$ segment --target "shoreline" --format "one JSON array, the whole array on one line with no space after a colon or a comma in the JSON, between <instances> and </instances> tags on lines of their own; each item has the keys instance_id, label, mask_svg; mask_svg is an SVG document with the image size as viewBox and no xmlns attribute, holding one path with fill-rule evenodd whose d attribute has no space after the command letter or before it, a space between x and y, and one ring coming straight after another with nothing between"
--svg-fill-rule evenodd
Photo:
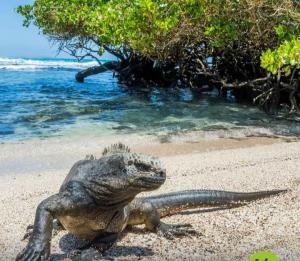
<instances>
[{"instance_id":1,"label":"shoreline","mask_svg":"<svg viewBox=\"0 0 300 261\"><path fill-rule=\"evenodd\" d=\"M131 145L132 150L159 156L167 168L167 181L159 190L148 193L154 195L174 191L196 189L215 189L237 191L253 191L271 189L290 189L287 194L255 202L239 208L212 211L208 209L192 210L166 218L162 221L169 223L190 223L203 235L195 237L177 239L170 241L151 233L145 232L139 227L128 233L110 250L105 254L117 260L241 260L248 261L249 256L258 250L271 250L285 260L297 261L300 254L300 219L300 139L293 137L254 137L229 139L225 138L206 140L177 137L175 141L171 139L167 143L163 143L156 137L124 136L124 144ZM114 140L89 138L77 140L63 138L28 141L21 143L0 144L0 206L1 210L0 217L1 222L0 233L0 260L12 260L25 244L21 239L27 226L33 222L35 209L40 201L57 192L61 183L72 165L87 154L94 154L99 157L104 146L119 141L119 136ZM75 247L77 241L64 231L53 237L52 248L53 260L66 260L66 253Z\"/></svg>"},{"instance_id":2,"label":"shoreline","mask_svg":"<svg viewBox=\"0 0 300 261\"><path fill-rule=\"evenodd\" d=\"M300 138L296 136L285 136L263 135L244 137L235 136L215 137L215 136L208 138L203 136L203 132L189 132L163 136L133 134L102 137L90 136L80 138L71 136L53 137L42 139L37 138L18 141L8 142L0 144L0 177L4 175L14 175L50 171L56 171L61 170L68 171L75 161L86 158L84 156L93 154L98 158L100 157L104 148L112 144L121 142L128 146L134 151L161 157L199 153L214 151L235 149L274 144L284 142L297 142Z\"/></svg>"}]
</instances>

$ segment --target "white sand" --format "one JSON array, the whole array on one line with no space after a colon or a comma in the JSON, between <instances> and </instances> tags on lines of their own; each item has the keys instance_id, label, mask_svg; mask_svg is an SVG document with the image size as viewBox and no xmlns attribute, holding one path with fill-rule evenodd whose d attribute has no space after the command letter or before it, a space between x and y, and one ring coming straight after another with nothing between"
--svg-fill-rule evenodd
<instances>
[{"instance_id":1,"label":"white sand","mask_svg":"<svg viewBox=\"0 0 300 261\"><path fill-rule=\"evenodd\" d=\"M202 236L178 239L170 241L148 232L138 229L125 235L107 254L119 260L247 260L252 253L259 250L271 250L285 260L300 260L300 141L287 143L280 140L261 139L204 141L196 143L162 144L148 144L153 141L141 139L132 146L138 151L148 152L159 155L166 166L168 178L164 186L151 194L190 189L220 189L238 191L249 191L286 188L291 189L287 194L259 201L246 206L234 209L212 211L204 210L175 215L163 220L170 223L191 223L197 231L202 232ZM0 260L14 260L15 256L27 243L21 240L28 224L32 224L36 207L39 202L57 191L71 165L86 154L93 153L99 156L106 141L70 141L58 139L51 139L43 141L32 141L21 144L0 144L0 222ZM63 231L54 236L52 243L52 260L63 260L64 254L74 246L74 239Z\"/></svg>"}]
</instances>

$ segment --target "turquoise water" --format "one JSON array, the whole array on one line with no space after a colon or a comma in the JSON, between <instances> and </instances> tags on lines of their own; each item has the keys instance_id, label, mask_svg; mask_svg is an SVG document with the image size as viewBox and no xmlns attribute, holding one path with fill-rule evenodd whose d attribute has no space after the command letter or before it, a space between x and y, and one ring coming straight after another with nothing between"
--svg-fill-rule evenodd
<instances>
[{"instance_id":1,"label":"turquoise water","mask_svg":"<svg viewBox=\"0 0 300 261\"><path fill-rule=\"evenodd\" d=\"M74 60L58 59L10 59L0 58L0 141L13 140L22 140L34 137L62 136L88 132L100 135L110 135L128 133L144 133L148 134L167 133L196 130L208 131L215 130L251 129L259 127L271 129L276 132L281 131L287 133L300 132L299 122L294 122L273 119L253 106L237 104L233 99L226 99L210 95L196 95L187 90L177 90L156 88L149 90L129 90L118 84L112 73L106 73L88 78L84 84L77 83L74 78L75 73L79 70L95 64L91 62L78 63Z\"/></svg>"}]
</instances>

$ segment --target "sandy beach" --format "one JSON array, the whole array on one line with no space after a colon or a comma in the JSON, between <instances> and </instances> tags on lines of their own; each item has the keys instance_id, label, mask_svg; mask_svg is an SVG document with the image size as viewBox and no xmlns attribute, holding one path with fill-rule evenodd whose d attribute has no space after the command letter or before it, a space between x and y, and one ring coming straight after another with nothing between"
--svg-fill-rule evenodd
<instances>
[{"instance_id":1,"label":"sandy beach","mask_svg":"<svg viewBox=\"0 0 300 261\"><path fill-rule=\"evenodd\" d=\"M190 223L201 235L176 239L171 241L152 233L145 232L141 226L129 232L110 250L104 254L118 260L248 260L250 255L261 250L272 251L286 261L300 260L300 140L295 138L280 138L256 137L240 139L186 140L166 141L162 143L157 140L145 137L130 136L121 140L131 146L133 150L159 156L167 168L167 181L160 189L151 193L152 194L191 189L216 189L249 192L250 191L287 188L289 193L256 202L242 207L231 209L199 209L181 213L164 219L168 223ZM113 139L82 139L78 140L55 138L0 144L0 236L0 260L14 260L15 256L25 245L27 241L21 241L27 226L33 223L36 205L42 200L56 192L73 163L88 154L94 154L99 157L105 145L120 140L120 136ZM52 238L51 260L67 260L66 255L76 246L76 239L62 230Z\"/></svg>"}]
</instances>

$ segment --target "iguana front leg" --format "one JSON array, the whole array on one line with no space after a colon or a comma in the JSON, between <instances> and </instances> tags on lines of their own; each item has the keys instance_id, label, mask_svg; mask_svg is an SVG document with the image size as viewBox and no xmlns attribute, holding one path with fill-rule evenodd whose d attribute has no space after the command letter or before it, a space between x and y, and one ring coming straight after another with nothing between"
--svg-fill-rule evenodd
<instances>
[{"instance_id":1,"label":"iguana front leg","mask_svg":"<svg viewBox=\"0 0 300 261\"><path fill-rule=\"evenodd\" d=\"M129 205L130 209L130 215L128 225L145 224L146 229L156 233L165 237L169 239L173 239L174 237L194 235L197 233L190 224L173 224L175 225L165 223L160 220L160 216L156 208L150 202L146 202L142 200L136 199Z\"/></svg>"},{"instance_id":2,"label":"iguana front leg","mask_svg":"<svg viewBox=\"0 0 300 261\"><path fill-rule=\"evenodd\" d=\"M65 215L72 214L76 210L78 211L79 208L86 209L91 205L93 201L87 196L83 190L78 190L74 196L72 192L67 191L63 193L54 195L45 200L41 202L37 208L35 218L33 230L32 234L26 247L18 255L16 259L18 261L36 261L45 260L49 258L50 252L50 245L52 233L53 225L53 219L61 215Z\"/></svg>"},{"instance_id":3,"label":"iguana front leg","mask_svg":"<svg viewBox=\"0 0 300 261\"><path fill-rule=\"evenodd\" d=\"M63 225L58 221L60 220L54 219L53 222L53 228L52 237L54 234L54 236L60 231L64 230L64 229ZM34 225L28 225L26 229L26 232L23 237L22 241L25 240L31 236L33 232Z\"/></svg>"}]
</instances>

